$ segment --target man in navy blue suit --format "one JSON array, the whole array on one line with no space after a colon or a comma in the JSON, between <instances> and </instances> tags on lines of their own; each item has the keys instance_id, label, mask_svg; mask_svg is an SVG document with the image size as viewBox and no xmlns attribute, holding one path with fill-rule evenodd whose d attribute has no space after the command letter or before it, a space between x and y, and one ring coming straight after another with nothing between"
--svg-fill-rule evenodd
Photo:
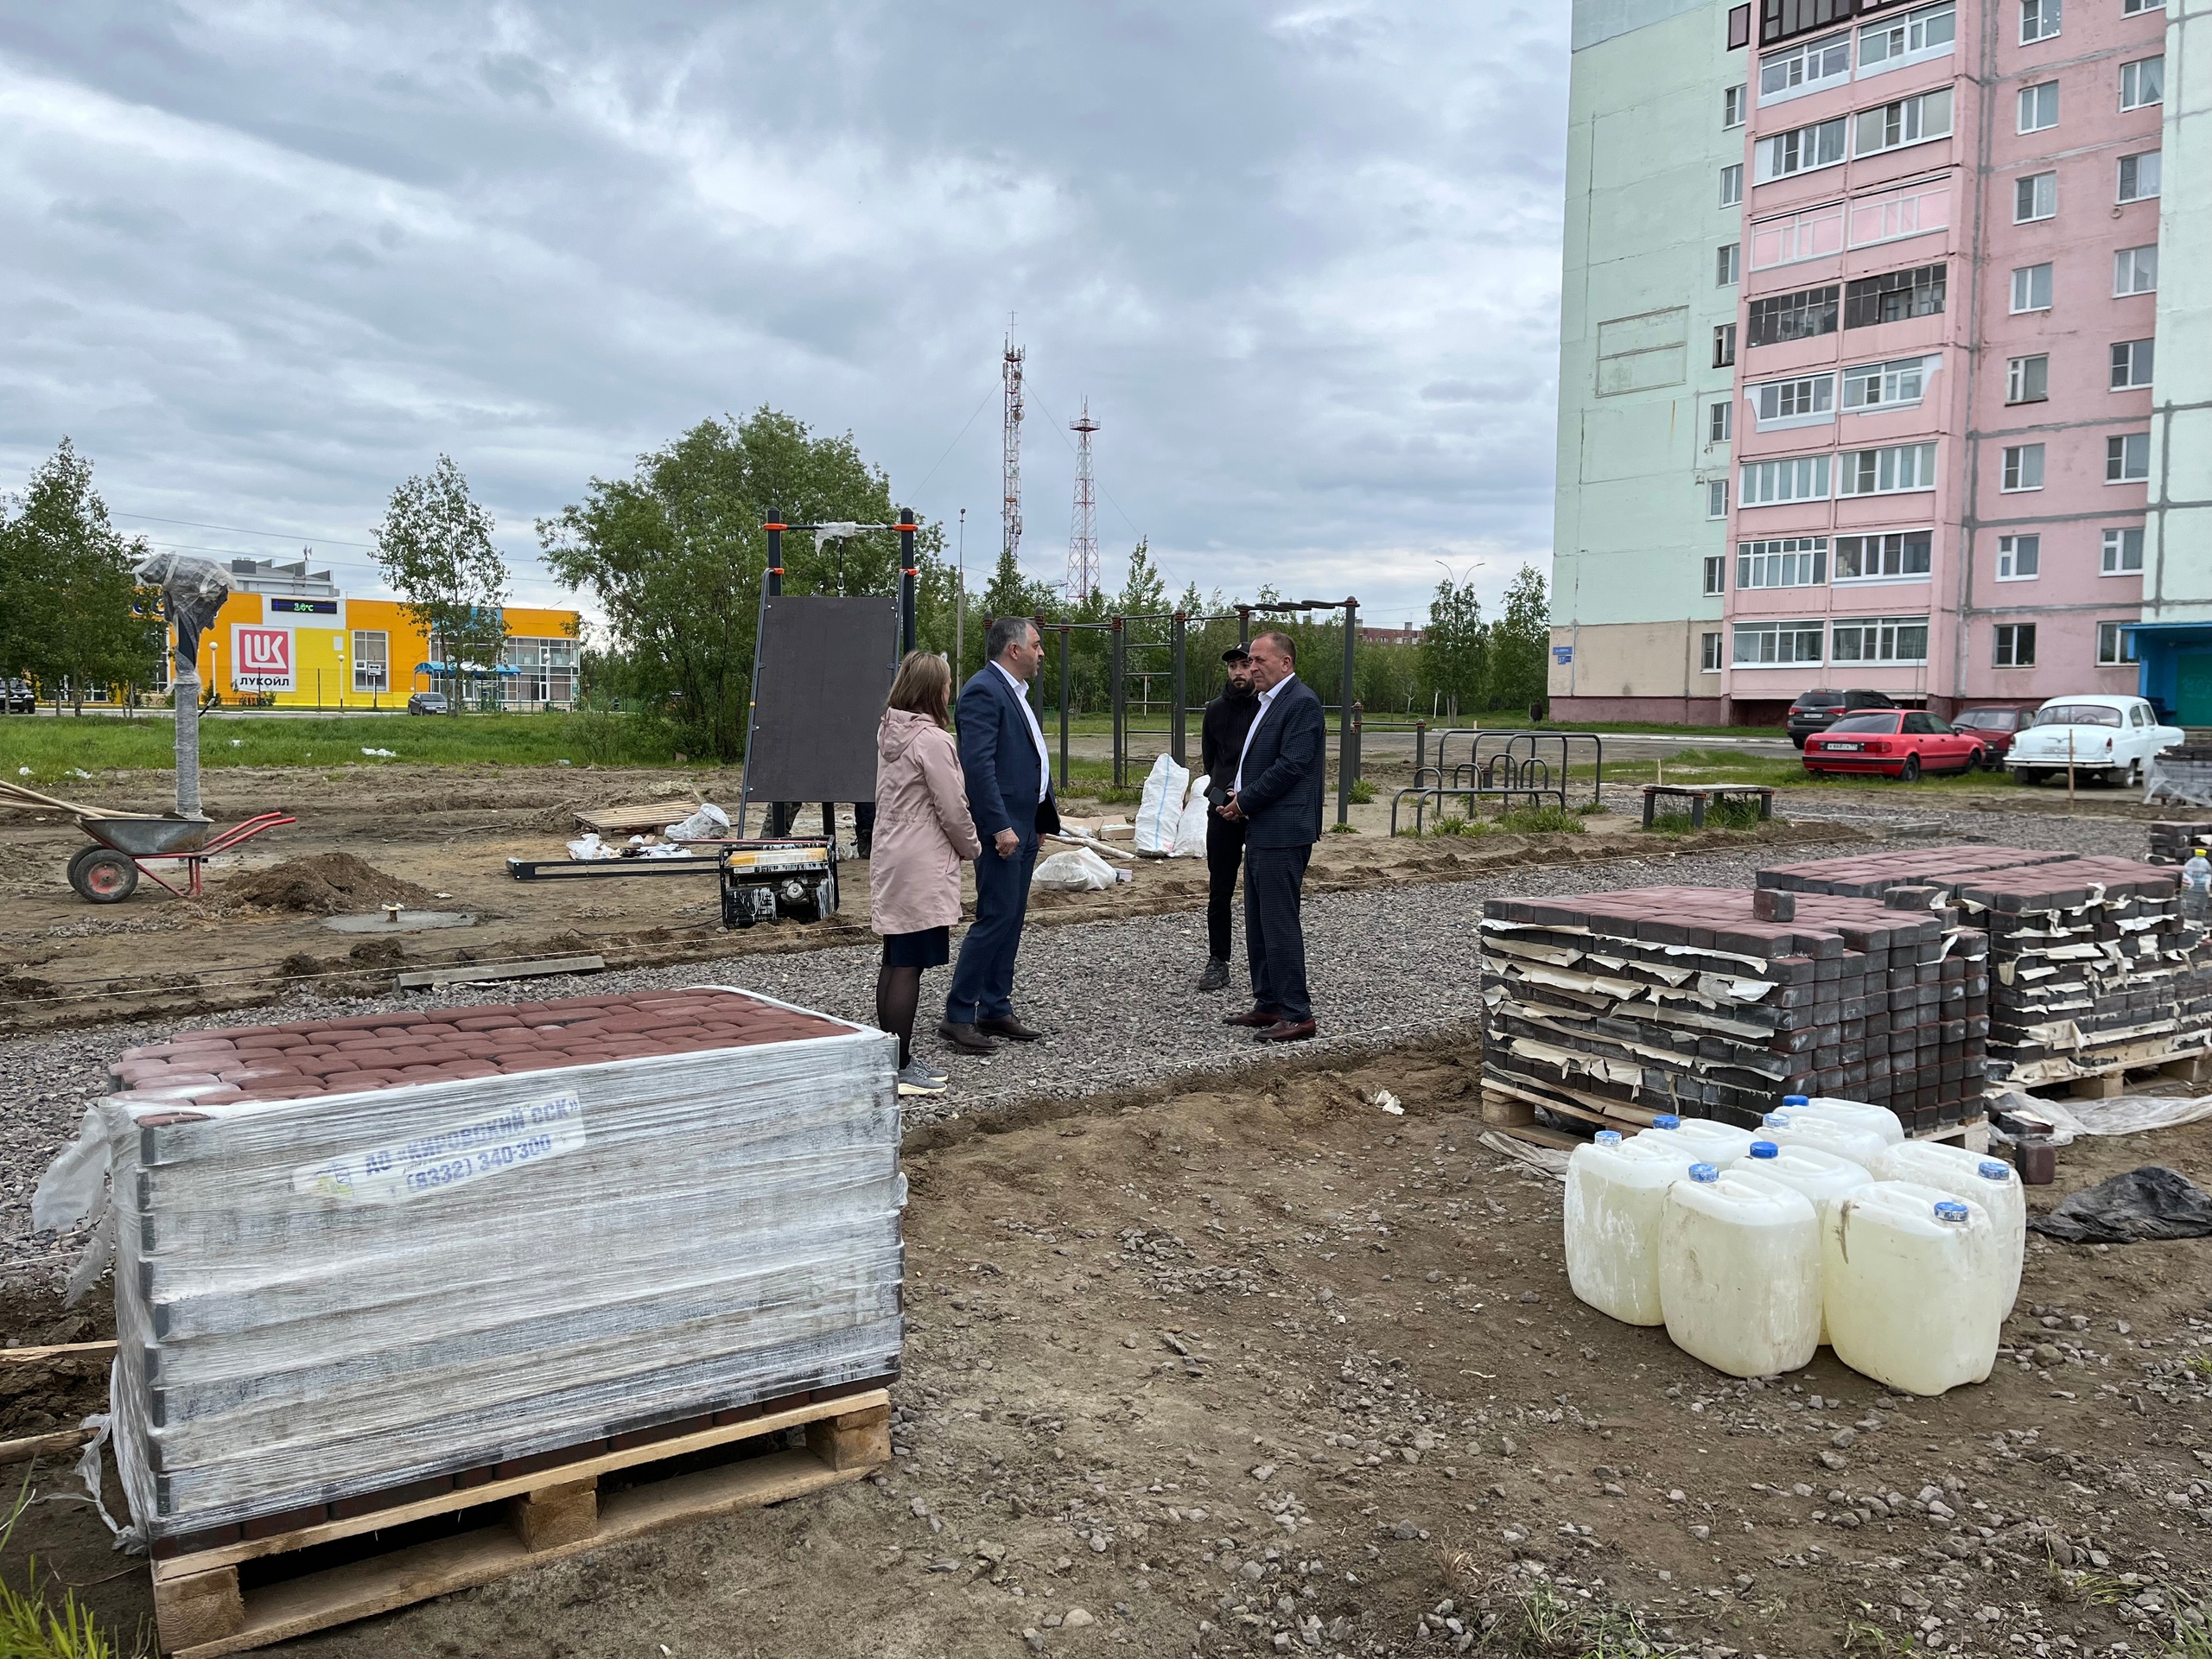
<instances>
[{"instance_id":1,"label":"man in navy blue suit","mask_svg":"<svg viewBox=\"0 0 2212 1659\"><path fill-rule=\"evenodd\" d=\"M1015 963L1040 834L1058 832L1060 824L1051 788L1050 760L1043 733L1023 689L1041 664L1043 653L1036 626L1026 618L995 619L986 637L987 663L963 687L957 702L958 741L969 807L984 849L976 864L976 916L962 944L938 1035L952 1046L970 1052L993 1053L996 1037L1029 1043L1043 1035L1015 1018L1011 998Z\"/></svg>"},{"instance_id":2,"label":"man in navy blue suit","mask_svg":"<svg viewBox=\"0 0 2212 1659\"><path fill-rule=\"evenodd\" d=\"M1259 711L1246 735L1230 798L1218 810L1224 818L1245 821L1245 904L1247 946L1255 1006L1246 1013L1226 1017L1225 1024L1256 1028L1256 1041L1283 1044L1313 1039L1317 1030L1308 995L1300 912L1302 884L1314 844L1321 834L1325 744L1325 716L1318 696L1295 677L1295 643L1286 634L1270 630L1249 642L1251 676L1259 693Z\"/></svg>"}]
</instances>

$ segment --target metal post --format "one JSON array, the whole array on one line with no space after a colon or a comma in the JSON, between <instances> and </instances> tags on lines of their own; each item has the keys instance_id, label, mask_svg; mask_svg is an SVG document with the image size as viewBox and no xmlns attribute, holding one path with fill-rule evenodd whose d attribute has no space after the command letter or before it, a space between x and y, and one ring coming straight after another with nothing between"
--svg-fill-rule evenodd
<instances>
[{"instance_id":1,"label":"metal post","mask_svg":"<svg viewBox=\"0 0 2212 1659\"><path fill-rule=\"evenodd\" d=\"M1070 734L1069 627L1064 624L1058 626L1058 702L1060 791L1064 796L1071 790L1069 763Z\"/></svg>"},{"instance_id":2,"label":"metal post","mask_svg":"<svg viewBox=\"0 0 2212 1659\"><path fill-rule=\"evenodd\" d=\"M1171 633L1173 691L1171 725L1171 746L1173 757L1178 766L1187 766L1186 701L1186 614L1179 610L1173 614Z\"/></svg>"},{"instance_id":3,"label":"metal post","mask_svg":"<svg viewBox=\"0 0 2212 1659\"><path fill-rule=\"evenodd\" d=\"M1249 649L1251 635L1251 611L1249 606L1240 605L1236 607L1239 624L1239 645Z\"/></svg>"},{"instance_id":4,"label":"metal post","mask_svg":"<svg viewBox=\"0 0 2212 1659\"><path fill-rule=\"evenodd\" d=\"M1116 789L1126 786L1125 638L1122 618L1116 616L1110 622L1111 719L1113 756L1113 781Z\"/></svg>"},{"instance_id":5,"label":"metal post","mask_svg":"<svg viewBox=\"0 0 2212 1659\"><path fill-rule=\"evenodd\" d=\"M1358 782L1363 772L1363 703L1356 702L1352 704L1351 740L1351 764L1352 778L1355 784Z\"/></svg>"},{"instance_id":6,"label":"metal post","mask_svg":"<svg viewBox=\"0 0 2212 1659\"><path fill-rule=\"evenodd\" d=\"M1353 734L1357 601L1349 596L1344 602L1344 640L1342 686L1340 694L1339 764L1337 823L1340 825L1349 824L1350 787L1357 766Z\"/></svg>"},{"instance_id":7,"label":"metal post","mask_svg":"<svg viewBox=\"0 0 2212 1659\"><path fill-rule=\"evenodd\" d=\"M916 519L912 509L901 509L898 522L901 571L899 597L900 638L899 650L901 659L916 648L918 568L915 548Z\"/></svg>"},{"instance_id":8,"label":"metal post","mask_svg":"<svg viewBox=\"0 0 2212 1659\"><path fill-rule=\"evenodd\" d=\"M750 801L750 753L757 710L760 670L760 645L765 632L765 616L768 598L780 594L783 572L782 537L785 526L780 512L772 510L766 525L766 553L763 580L757 609L754 658L752 667L746 726L746 744L741 774L741 803L735 827L737 838L745 838ZM772 834L780 834L774 807L771 809Z\"/></svg>"},{"instance_id":9,"label":"metal post","mask_svg":"<svg viewBox=\"0 0 2212 1659\"><path fill-rule=\"evenodd\" d=\"M956 646L952 662L952 678L957 692L964 674L964 523L966 508L960 508L957 561L956 591Z\"/></svg>"},{"instance_id":10,"label":"metal post","mask_svg":"<svg viewBox=\"0 0 2212 1659\"><path fill-rule=\"evenodd\" d=\"M1415 763L1413 782L1418 786L1421 773L1426 768L1426 737L1428 728L1427 721L1418 721L1415 727L1416 745Z\"/></svg>"}]
</instances>

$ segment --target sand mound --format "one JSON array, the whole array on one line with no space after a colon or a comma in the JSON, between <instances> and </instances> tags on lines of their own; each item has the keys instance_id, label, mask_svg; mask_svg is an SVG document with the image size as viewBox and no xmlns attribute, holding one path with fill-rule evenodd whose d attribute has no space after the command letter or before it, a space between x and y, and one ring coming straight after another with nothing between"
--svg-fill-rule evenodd
<instances>
[{"instance_id":1,"label":"sand mound","mask_svg":"<svg viewBox=\"0 0 2212 1659\"><path fill-rule=\"evenodd\" d=\"M321 915L365 912L395 902L414 910L435 907L436 897L423 887L382 872L350 853L332 852L284 862L232 878L214 895L219 907L227 910L261 908Z\"/></svg>"}]
</instances>

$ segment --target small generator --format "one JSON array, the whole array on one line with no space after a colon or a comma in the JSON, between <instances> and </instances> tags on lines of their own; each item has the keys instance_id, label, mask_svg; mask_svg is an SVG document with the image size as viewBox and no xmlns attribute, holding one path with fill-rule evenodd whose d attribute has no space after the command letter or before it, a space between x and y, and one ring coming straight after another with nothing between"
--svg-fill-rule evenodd
<instances>
[{"instance_id":1,"label":"small generator","mask_svg":"<svg viewBox=\"0 0 2212 1659\"><path fill-rule=\"evenodd\" d=\"M727 927L748 928L756 923L785 919L810 922L825 920L836 913L839 904L836 849L832 840L815 838L785 838L726 842L720 852L720 883L722 923Z\"/></svg>"}]
</instances>

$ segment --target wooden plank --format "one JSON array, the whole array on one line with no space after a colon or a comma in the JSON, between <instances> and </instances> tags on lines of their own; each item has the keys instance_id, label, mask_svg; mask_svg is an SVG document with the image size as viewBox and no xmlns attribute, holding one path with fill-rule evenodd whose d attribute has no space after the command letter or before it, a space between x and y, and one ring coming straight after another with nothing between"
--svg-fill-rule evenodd
<instances>
[{"instance_id":1,"label":"wooden plank","mask_svg":"<svg viewBox=\"0 0 2212 1659\"><path fill-rule=\"evenodd\" d=\"M297 1549L588 1478L594 1479L619 1470L672 1458L831 1417L889 1406L889 1392L880 1388L567 1463L527 1475L496 1480L401 1504L154 1562L156 1580Z\"/></svg>"},{"instance_id":2,"label":"wooden plank","mask_svg":"<svg viewBox=\"0 0 2212 1659\"><path fill-rule=\"evenodd\" d=\"M58 1358L80 1358L89 1360L112 1359L118 1344L111 1340L48 1345L0 1348L0 1363L38 1363Z\"/></svg>"},{"instance_id":3,"label":"wooden plank","mask_svg":"<svg viewBox=\"0 0 2212 1659\"><path fill-rule=\"evenodd\" d=\"M1531 1122L1527 1124L1504 1126L1500 1132L1512 1138L1534 1145L1557 1150L1570 1151L1588 1143L1586 1137Z\"/></svg>"},{"instance_id":4,"label":"wooden plank","mask_svg":"<svg viewBox=\"0 0 2212 1659\"><path fill-rule=\"evenodd\" d=\"M658 802L575 810L575 821L580 827L598 831L601 836L653 833L657 834L695 814L699 810L697 802L672 800Z\"/></svg>"},{"instance_id":5,"label":"wooden plank","mask_svg":"<svg viewBox=\"0 0 2212 1659\"><path fill-rule=\"evenodd\" d=\"M598 1523L596 1482L589 1478L543 1488L506 1500L508 1523L526 1549L535 1554L594 1535Z\"/></svg>"},{"instance_id":6,"label":"wooden plank","mask_svg":"<svg viewBox=\"0 0 2212 1659\"><path fill-rule=\"evenodd\" d=\"M0 1441L0 1466L27 1461L40 1456L73 1452L95 1439L95 1431L80 1428L73 1428L39 1435Z\"/></svg>"},{"instance_id":7,"label":"wooden plank","mask_svg":"<svg viewBox=\"0 0 2212 1659\"><path fill-rule=\"evenodd\" d=\"M604 957L595 954L403 973L397 976L397 984L401 989L442 988L451 985L485 983L518 979L604 970Z\"/></svg>"},{"instance_id":8,"label":"wooden plank","mask_svg":"<svg viewBox=\"0 0 2212 1659\"><path fill-rule=\"evenodd\" d=\"M589 1535L532 1552L506 1527L490 1528L413 1547L257 1589L246 1594L243 1623L233 1634L174 1649L172 1659L217 1659L497 1580L519 1568L563 1558L691 1521L776 1503L860 1478L873 1465L834 1470L810 1450L775 1453L721 1468L681 1475L607 1495L600 1502L598 1524Z\"/></svg>"},{"instance_id":9,"label":"wooden plank","mask_svg":"<svg viewBox=\"0 0 2212 1659\"><path fill-rule=\"evenodd\" d=\"M228 1567L155 1584L153 1592L158 1628L164 1649L199 1645L234 1637L244 1626L245 1615L237 1568Z\"/></svg>"},{"instance_id":10,"label":"wooden plank","mask_svg":"<svg viewBox=\"0 0 2212 1659\"><path fill-rule=\"evenodd\" d=\"M1529 1125L1535 1122L1535 1108L1519 1096L1485 1085L1482 1094L1480 1111L1481 1120L1485 1125L1510 1128Z\"/></svg>"}]
</instances>

